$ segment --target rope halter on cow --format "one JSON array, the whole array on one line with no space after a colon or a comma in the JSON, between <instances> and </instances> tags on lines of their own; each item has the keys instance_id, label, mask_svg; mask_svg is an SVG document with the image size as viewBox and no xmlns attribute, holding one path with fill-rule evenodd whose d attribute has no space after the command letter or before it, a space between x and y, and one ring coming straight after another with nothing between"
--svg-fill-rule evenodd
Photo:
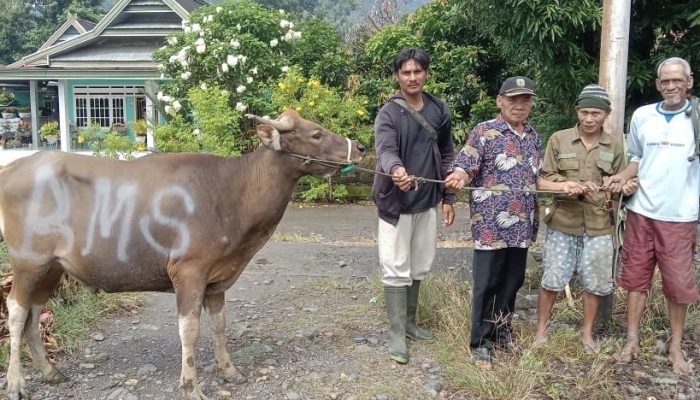
<instances>
[{"instance_id":1,"label":"rope halter on cow","mask_svg":"<svg viewBox=\"0 0 700 400\"><path fill-rule=\"evenodd\" d=\"M342 173L349 173L355 171L357 168L356 164L352 162L351 156L352 150L352 142L350 138L345 138L347 145L347 155L346 160L342 162L327 160L316 159L309 156L303 156L295 153L287 152L290 155L297 158L304 159L303 164L307 165L313 162L326 166L330 167L334 167L341 166L340 171Z\"/></svg>"},{"instance_id":2,"label":"rope halter on cow","mask_svg":"<svg viewBox=\"0 0 700 400\"><path fill-rule=\"evenodd\" d=\"M340 173L348 173L354 171L356 167L351 158L352 150L352 142L350 138L345 138L347 145L347 153L346 160L343 162L317 159L310 156L305 156L287 151L284 152L294 157L302 159L305 166L313 162L329 167L340 167ZM274 120L252 114L244 114L248 118L254 120L260 123L269 125L278 131L290 131L294 126L294 120L287 115L282 115L278 118ZM272 149L267 145L265 146L273 150L277 149Z\"/></svg>"}]
</instances>

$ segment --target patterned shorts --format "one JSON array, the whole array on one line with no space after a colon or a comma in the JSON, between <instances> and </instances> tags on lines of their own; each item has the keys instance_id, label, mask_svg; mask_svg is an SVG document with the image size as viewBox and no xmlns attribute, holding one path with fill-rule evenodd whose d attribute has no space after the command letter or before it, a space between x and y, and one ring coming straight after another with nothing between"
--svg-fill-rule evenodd
<instances>
[{"instance_id":1,"label":"patterned shorts","mask_svg":"<svg viewBox=\"0 0 700 400\"><path fill-rule=\"evenodd\" d=\"M585 235L579 236L565 233L548 228L545 239L543 258L544 270L541 285L545 289L558 292L563 290L572 277L574 272L577 272L586 291L595 295L604 296L612 293L614 280L612 275L613 247L611 235L606 235L590 237Z\"/></svg>"}]
</instances>

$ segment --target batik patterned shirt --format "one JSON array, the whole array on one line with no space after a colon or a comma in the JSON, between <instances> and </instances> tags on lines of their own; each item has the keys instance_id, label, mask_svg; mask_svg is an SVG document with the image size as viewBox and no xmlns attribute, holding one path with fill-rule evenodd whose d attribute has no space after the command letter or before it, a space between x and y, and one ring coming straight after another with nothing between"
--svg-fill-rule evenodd
<instances>
[{"instance_id":1,"label":"batik patterned shirt","mask_svg":"<svg viewBox=\"0 0 700 400\"><path fill-rule=\"evenodd\" d=\"M534 190L541 163L541 146L539 136L529 123L525 122L522 136L513 130L500 114L496 119L480 123L473 129L465 146L455 158L452 169L461 168L472 178L470 186L484 188L470 191L471 230L476 249L491 250L509 247L527 248L536 238L539 225L536 196L535 192L524 192L517 189ZM512 191L498 191L500 190L516 189Z\"/></svg>"}]
</instances>

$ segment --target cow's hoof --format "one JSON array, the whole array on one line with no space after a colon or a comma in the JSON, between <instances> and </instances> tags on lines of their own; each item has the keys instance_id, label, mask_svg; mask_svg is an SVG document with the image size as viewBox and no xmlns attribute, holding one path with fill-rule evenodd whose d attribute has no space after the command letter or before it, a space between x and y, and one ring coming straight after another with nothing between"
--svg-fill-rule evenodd
<instances>
[{"instance_id":1,"label":"cow's hoof","mask_svg":"<svg viewBox=\"0 0 700 400\"><path fill-rule=\"evenodd\" d=\"M30 397L26 390L22 390L18 391L9 391L7 394L9 400L18 400L22 399L26 400L30 400Z\"/></svg>"},{"instance_id":2,"label":"cow's hoof","mask_svg":"<svg viewBox=\"0 0 700 400\"><path fill-rule=\"evenodd\" d=\"M44 378L45 382L49 383L50 384L58 384L68 381L67 377L62 374L59 370L54 368L51 372L45 375Z\"/></svg>"},{"instance_id":3,"label":"cow's hoof","mask_svg":"<svg viewBox=\"0 0 700 400\"><path fill-rule=\"evenodd\" d=\"M224 380L229 383L239 384L243 384L247 382L247 378L243 375L237 372L236 373L229 376L224 376Z\"/></svg>"},{"instance_id":4,"label":"cow's hoof","mask_svg":"<svg viewBox=\"0 0 700 400\"><path fill-rule=\"evenodd\" d=\"M185 398L189 400L210 400L203 393L199 387L197 386L191 393L187 394L186 394Z\"/></svg>"}]
</instances>

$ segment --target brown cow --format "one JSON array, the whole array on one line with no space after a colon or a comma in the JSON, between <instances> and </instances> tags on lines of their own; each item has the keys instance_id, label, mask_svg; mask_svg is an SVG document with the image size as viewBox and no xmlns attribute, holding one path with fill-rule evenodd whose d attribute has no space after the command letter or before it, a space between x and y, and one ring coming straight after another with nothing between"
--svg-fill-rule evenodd
<instances>
[{"instance_id":1,"label":"brown cow","mask_svg":"<svg viewBox=\"0 0 700 400\"><path fill-rule=\"evenodd\" d=\"M90 287L110 292L133 291L175 291L182 352L180 385L187 399L207 399L198 387L195 357L202 305L212 317L216 364L228 381L241 383L246 380L236 369L225 347L224 292L234 283L253 256L268 240L282 217L296 182L304 175L327 176L344 163L361 161L365 151L361 144L343 138L314 123L304 120L295 111L287 111L274 121L253 116L259 123L257 132L264 146L242 157L224 158L203 154L150 155L133 161L120 161L56 152L43 152L14 162L0 171L0 223L9 251L15 280L7 300L11 348L7 377L9 398L28 398L20 357L21 339L24 331L34 364L48 382L61 382L64 378L48 358L39 333L39 315L62 274L66 273ZM325 163L307 161L305 157L329 161Z\"/></svg>"}]
</instances>

